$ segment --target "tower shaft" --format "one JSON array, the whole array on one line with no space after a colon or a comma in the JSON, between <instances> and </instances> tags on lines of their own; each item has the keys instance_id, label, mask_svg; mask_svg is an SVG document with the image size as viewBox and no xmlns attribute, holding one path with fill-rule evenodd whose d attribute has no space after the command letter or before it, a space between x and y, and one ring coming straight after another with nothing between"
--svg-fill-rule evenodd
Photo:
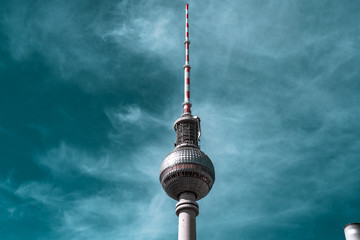
<instances>
[{"instance_id":1,"label":"tower shaft","mask_svg":"<svg viewBox=\"0 0 360 240\"><path fill-rule=\"evenodd\" d=\"M177 214L179 218L178 229L178 240L196 240L196 217L199 213L199 210L198 205L195 201L195 194L194 194L190 192L185 192L181 194L180 193L179 201L176 205L176 214Z\"/></svg>"}]
</instances>

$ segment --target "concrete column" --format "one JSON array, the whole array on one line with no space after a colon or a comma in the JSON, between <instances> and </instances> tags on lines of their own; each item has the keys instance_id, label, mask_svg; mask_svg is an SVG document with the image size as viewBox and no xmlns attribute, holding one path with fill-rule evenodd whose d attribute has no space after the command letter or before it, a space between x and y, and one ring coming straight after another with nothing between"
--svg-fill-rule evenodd
<instances>
[{"instance_id":1,"label":"concrete column","mask_svg":"<svg viewBox=\"0 0 360 240\"><path fill-rule=\"evenodd\" d=\"M179 218L178 231L178 240L196 240L196 217L199 213L199 209L198 205L195 200L196 198L194 194L189 192L185 192L180 194L179 201L176 205L176 214Z\"/></svg>"},{"instance_id":2,"label":"concrete column","mask_svg":"<svg viewBox=\"0 0 360 240\"><path fill-rule=\"evenodd\" d=\"M344 231L346 240L360 240L360 223L350 223L344 227Z\"/></svg>"}]
</instances>

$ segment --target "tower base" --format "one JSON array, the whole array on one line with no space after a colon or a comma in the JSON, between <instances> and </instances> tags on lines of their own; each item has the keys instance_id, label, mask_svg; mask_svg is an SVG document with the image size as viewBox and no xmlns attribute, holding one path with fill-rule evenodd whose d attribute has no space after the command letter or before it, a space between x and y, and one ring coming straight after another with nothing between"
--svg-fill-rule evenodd
<instances>
[{"instance_id":1,"label":"tower base","mask_svg":"<svg viewBox=\"0 0 360 240\"><path fill-rule=\"evenodd\" d=\"M194 194L190 192L183 192L185 193L181 193L179 197L179 201L176 205L176 214L179 218L178 231L178 240L196 240L196 216L198 216L199 212L199 207L195 200L196 198L195 194Z\"/></svg>"}]
</instances>

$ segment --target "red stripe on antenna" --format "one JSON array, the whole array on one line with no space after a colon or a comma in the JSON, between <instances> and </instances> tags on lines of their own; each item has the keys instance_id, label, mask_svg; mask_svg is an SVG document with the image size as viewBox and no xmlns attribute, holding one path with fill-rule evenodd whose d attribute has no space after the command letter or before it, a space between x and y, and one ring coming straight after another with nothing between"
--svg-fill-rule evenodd
<instances>
[{"instance_id":1,"label":"red stripe on antenna","mask_svg":"<svg viewBox=\"0 0 360 240\"><path fill-rule=\"evenodd\" d=\"M190 92L188 91L186 91L186 97L189 98L190 98Z\"/></svg>"},{"instance_id":2,"label":"red stripe on antenna","mask_svg":"<svg viewBox=\"0 0 360 240\"><path fill-rule=\"evenodd\" d=\"M186 80L186 84L188 84L189 86L190 82L190 78L187 78Z\"/></svg>"},{"instance_id":3,"label":"red stripe on antenna","mask_svg":"<svg viewBox=\"0 0 360 240\"><path fill-rule=\"evenodd\" d=\"M186 55L186 60L189 61L189 55Z\"/></svg>"}]
</instances>

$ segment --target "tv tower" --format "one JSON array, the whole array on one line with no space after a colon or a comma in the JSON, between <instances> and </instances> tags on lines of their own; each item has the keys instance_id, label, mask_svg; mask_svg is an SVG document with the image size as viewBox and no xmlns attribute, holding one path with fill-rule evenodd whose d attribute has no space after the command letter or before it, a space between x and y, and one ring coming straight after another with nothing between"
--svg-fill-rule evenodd
<instances>
[{"instance_id":1,"label":"tv tower","mask_svg":"<svg viewBox=\"0 0 360 240\"><path fill-rule=\"evenodd\" d=\"M196 240L196 217L199 213L199 207L196 201L205 197L211 189L215 180L215 171L211 160L205 153L201 151L198 143L201 135L200 118L191 114L190 91L190 71L191 67L189 64L189 47L190 43L189 39L188 4L186 4L185 41L185 55L184 76L184 93L183 114L174 122L174 128L176 135L175 149L166 156L160 168L160 174L159 178L163 188L170 197L178 201L176 205L176 214L179 218L178 231L178 240Z\"/></svg>"}]
</instances>

